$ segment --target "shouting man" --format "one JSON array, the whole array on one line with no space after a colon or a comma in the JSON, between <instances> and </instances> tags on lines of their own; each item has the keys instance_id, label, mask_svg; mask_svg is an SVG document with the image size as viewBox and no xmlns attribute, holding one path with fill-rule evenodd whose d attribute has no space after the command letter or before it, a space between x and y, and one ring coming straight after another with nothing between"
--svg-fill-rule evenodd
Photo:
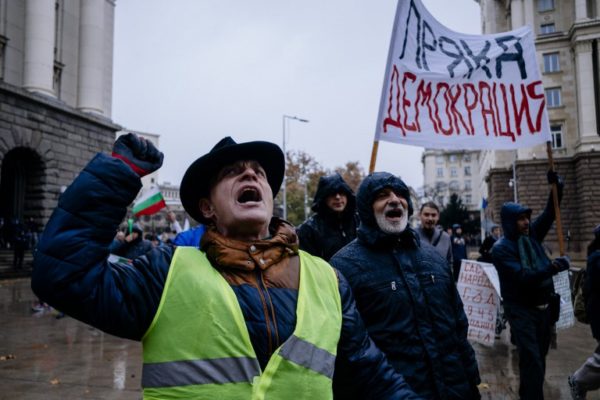
<instances>
[{"instance_id":1,"label":"shouting man","mask_svg":"<svg viewBox=\"0 0 600 400\"><path fill-rule=\"evenodd\" d=\"M348 280L355 295L357 306L375 343L386 355L397 372L401 373L416 393L428 399L479 399L480 395L477 386L480 380L475 354L467 339L468 321L446 260L432 246L421 246L417 233L408 226L408 219L413 211L408 188L400 178L385 172L379 172L367 176L360 186L357 195L357 206L361 223L355 240L336 254L331 261L332 265L341 271ZM340 359L340 369L346 367Z\"/></svg>"},{"instance_id":2,"label":"shouting man","mask_svg":"<svg viewBox=\"0 0 600 400\"><path fill-rule=\"evenodd\" d=\"M76 318L117 336L142 341L144 360L142 382L145 399L288 399L331 399L336 355L352 365L350 374L334 378L359 383L360 396L373 399L416 398L400 374L396 373L367 335L346 281L322 260L300 251L293 227L285 221L272 218L273 199L283 181L284 155L277 145L266 142L237 143L228 137L221 140L212 150L195 161L185 173L180 190L182 203L188 214L208 227L200 242L200 248L161 246L134 260L131 265L108 262L108 247L112 235L141 186L140 177L161 167L163 155L150 143L131 134L119 138L115 144L112 157L100 154L93 159L62 196L40 242L32 278L32 288L44 301Z\"/></svg>"}]
</instances>

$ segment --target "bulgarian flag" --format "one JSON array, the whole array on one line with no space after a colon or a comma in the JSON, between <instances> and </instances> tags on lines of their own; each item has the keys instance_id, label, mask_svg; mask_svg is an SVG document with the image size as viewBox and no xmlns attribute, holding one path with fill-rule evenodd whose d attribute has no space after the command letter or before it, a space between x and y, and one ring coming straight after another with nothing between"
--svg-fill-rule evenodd
<instances>
[{"instance_id":1,"label":"bulgarian flag","mask_svg":"<svg viewBox=\"0 0 600 400\"><path fill-rule=\"evenodd\" d=\"M158 188L154 187L144 192L142 196L135 202L133 208L133 212L135 216L146 215L151 215L156 213L163 208L167 206L165 202L162 194Z\"/></svg>"}]
</instances>

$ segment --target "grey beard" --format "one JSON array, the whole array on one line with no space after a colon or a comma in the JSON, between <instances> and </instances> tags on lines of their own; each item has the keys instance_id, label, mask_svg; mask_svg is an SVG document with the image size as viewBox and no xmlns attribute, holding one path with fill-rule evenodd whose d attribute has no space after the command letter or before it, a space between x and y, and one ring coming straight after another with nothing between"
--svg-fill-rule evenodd
<instances>
[{"instance_id":1,"label":"grey beard","mask_svg":"<svg viewBox=\"0 0 600 400\"><path fill-rule=\"evenodd\" d=\"M403 232L406 228L408 223L408 215L407 210L401 207L403 214L400 221L396 222L391 222L386 219L385 215L385 211L380 214L375 214L375 218L378 226L384 233L391 234L399 234Z\"/></svg>"}]
</instances>

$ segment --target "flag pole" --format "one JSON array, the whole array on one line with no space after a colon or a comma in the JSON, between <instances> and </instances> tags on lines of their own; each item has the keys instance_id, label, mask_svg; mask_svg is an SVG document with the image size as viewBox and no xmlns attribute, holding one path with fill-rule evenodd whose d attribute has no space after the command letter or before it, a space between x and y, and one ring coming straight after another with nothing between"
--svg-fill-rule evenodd
<instances>
[{"instance_id":1,"label":"flag pole","mask_svg":"<svg viewBox=\"0 0 600 400\"><path fill-rule=\"evenodd\" d=\"M379 141L377 140L376 139L373 143L373 145L370 163L369 169L369 173L373 173L375 169L376 162L378 149Z\"/></svg>"},{"instance_id":2,"label":"flag pole","mask_svg":"<svg viewBox=\"0 0 600 400\"><path fill-rule=\"evenodd\" d=\"M565 255L565 248L562 228L562 224L560 210L559 206L558 191L557 184L553 182L552 187L552 192L553 202L555 214L556 224L556 228L559 245L559 250L561 256ZM550 170L554 172L554 163L553 159L551 142L549 140L547 143L547 151Z\"/></svg>"}]
</instances>

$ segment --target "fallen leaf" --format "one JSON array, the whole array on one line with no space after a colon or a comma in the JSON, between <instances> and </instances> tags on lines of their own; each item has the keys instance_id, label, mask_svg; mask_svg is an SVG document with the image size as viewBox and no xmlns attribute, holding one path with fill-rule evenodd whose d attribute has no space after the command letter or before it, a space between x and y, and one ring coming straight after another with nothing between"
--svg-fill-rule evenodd
<instances>
[{"instance_id":1,"label":"fallen leaf","mask_svg":"<svg viewBox=\"0 0 600 400\"><path fill-rule=\"evenodd\" d=\"M478 386L479 389L489 389L489 384L485 383L480 383Z\"/></svg>"},{"instance_id":2,"label":"fallen leaf","mask_svg":"<svg viewBox=\"0 0 600 400\"><path fill-rule=\"evenodd\" d=\"M60 384L60 383L59 379L55 378L56 379L53 379L50 381L51 385L56 385Z\"/></svg>"}]
</instances>

